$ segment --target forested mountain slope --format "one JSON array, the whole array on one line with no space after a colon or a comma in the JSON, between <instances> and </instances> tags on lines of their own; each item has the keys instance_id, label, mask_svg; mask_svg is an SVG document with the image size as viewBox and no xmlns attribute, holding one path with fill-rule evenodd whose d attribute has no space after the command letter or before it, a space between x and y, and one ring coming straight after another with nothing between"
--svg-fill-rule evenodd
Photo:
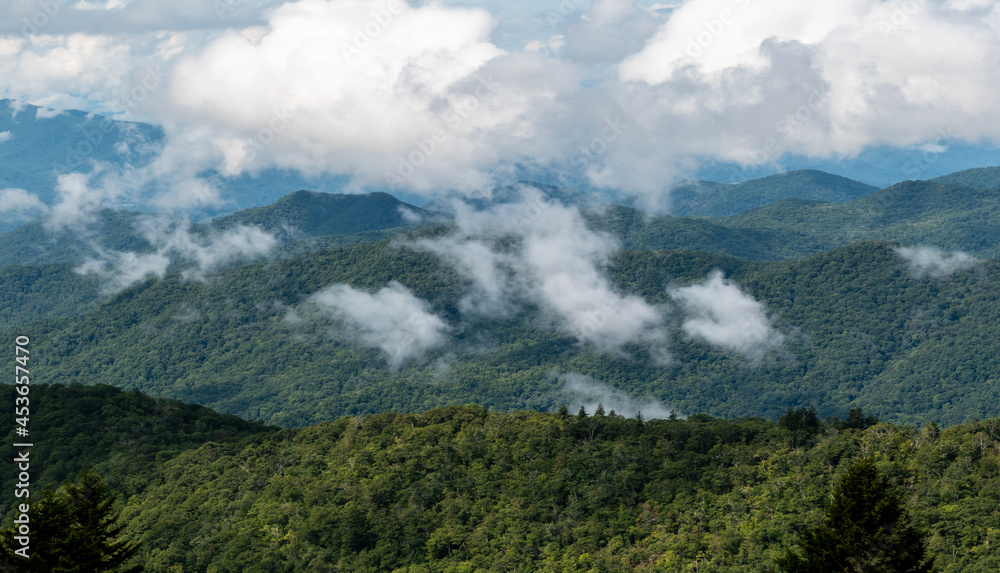
<instances>
[{"instance_id":1,"label":"forested mountain slope","mask_svg":"<svg viewBox=\"0 0 1000 573\"><path fill-rule=\"evenodd\" d=\"M476 402L501 410L528 408L550 410L569 399L560 373L577 372L636 398L651 397L682 411L726 417L755 416L776 417L790 406L815 405L822 415L839 415L855 405L890 421L954 423L997 415L1000 389L995 382L1000 360L992 345L1000 338L1000 267L992 260L942 278L915 278L891 243L861 243L797 261L760 263L692 252L622 251L608 270L616 286L664 308L673 331L668 364L653 358L644 347L626 347L623 353L601 352L549 327L539 309L528 306L508 318L474 319L463 316L457 307L468 285L434 256L386 240L231 268L205 282L182 281L178 275L146 282L122 292L83 317L38 321L7 332L6 336L31 332L49 383L103 383L208 405L221 411L284 426L302 426L348 414L422 410L436 406ZM386 286L395 280L421 298L449 325L450 341L393 370L379 349L363 346L339 323L315 312L306 298L330 285L342 283L371 292ZM676 326L681 319L666 289L703 281L716 268L764 306L783 343L755 361L687 337Z\"/></svg>"}]
</instances>

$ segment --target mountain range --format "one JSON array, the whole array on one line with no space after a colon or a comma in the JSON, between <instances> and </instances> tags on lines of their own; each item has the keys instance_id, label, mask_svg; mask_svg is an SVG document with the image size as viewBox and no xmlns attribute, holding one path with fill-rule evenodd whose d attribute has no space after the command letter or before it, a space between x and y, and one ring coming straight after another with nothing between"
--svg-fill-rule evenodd
<instances>
[{"instance_id":1,"label":"mountain range","mask_svg":"<svg viewBox=\"0 0 1000 573\"><path fill-rule=\"evenodd\" d=\"M716 572L768 567L781 543L817 520L836 473L851 460L875 453L884 472L912 484L915 519L932 534L931 550L941 571L991 571L989 523L994 522L999 363L992 346L1000 337L1000 270L996 258L998 170L986 168L877 188L814 171L792 172L736 185L698 181L678 189L674 215L656 215L628 205L595 205L575 190L524 182L475 201L476 215L456 213L444 202L417 207L384 193L346 195L299 190L272 203L197 223L135 211L105 208L60 231L44 216L0 236L0 337L30 334L37 385L32 391L33 424L46 429L33 454L42 468L37 483L56 484L94 466L118 495L128 538L143 542L140 558L149 570L316 570L333 561L350 570L522 567L527 563L620 570L674 569L703 554ZM620 298L610 314L627 315L640 300L661 317L648 337L606 347L566 327L552 303L523 282L528 252L550 229L576 237L557 253L596 272L591 276L551 259L552 272L571 271ZM456 257L468 235L490 227L502 223L490 255L480 251L470 262L502 261L496 278L512 298L484 312L469 311L480 285ZM270 249L193 274L193 259L257 236L247 228L274 238ZM86 271L88 262L115 260L133 264L163 254L171 264L109 289L108 275ZM423 319L398 324L381 312L401 306ZM434 342L414 353L400 354L422 332ZM675 534L681 522L713 532L705 537ZM491 546L496 539L521 549L504 557ZM384 341L372 337L380 320L383 333L412 333ZM351 321L351 312L364 309L373 326ZM332 313L331 296L348 301Z\"/></svg>"}]
</instances>

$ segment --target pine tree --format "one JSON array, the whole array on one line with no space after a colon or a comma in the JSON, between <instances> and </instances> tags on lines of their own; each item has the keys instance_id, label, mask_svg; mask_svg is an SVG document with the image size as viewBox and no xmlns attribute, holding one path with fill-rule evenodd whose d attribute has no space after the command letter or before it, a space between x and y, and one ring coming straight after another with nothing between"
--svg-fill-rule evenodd
<instances>
[{"instance_id":1,"label":"pine tree","mask_svg":"<svg viewBox=\"0 0 1000 573\"><path fill-rule=\"evenodd\" d=\"M126 566L138 550L138 545L119 539L125 524L118 524L118 514L113 509L115 496L108 493L101 477L92 471L81 475L79 485L66 483L55 493L48 485L43 491L41 500L33 504L29 513L31 526L30 558L26 559L14 554L13 528L9 527L0 532L0 571L34 573L103 573L107 572L136 573L143 571L143 565Z\"/></svg>"},{"instance_id":2,"label":"pine tree","mask_svg":"<svg viewBox=\"0 0 1000 573\"><path fill-rule=\"evenodd\" d=\"M886 477L879 474L873 459L864 459L852 464L843 480L836 488L822 524L803 533L800 540L801 553L789 549L775 561L785 573L929 573L933 571L931 558L927 557L924 536L910 524L902 500L902 494L891 485Z\"/></svg>"}]
</instances>

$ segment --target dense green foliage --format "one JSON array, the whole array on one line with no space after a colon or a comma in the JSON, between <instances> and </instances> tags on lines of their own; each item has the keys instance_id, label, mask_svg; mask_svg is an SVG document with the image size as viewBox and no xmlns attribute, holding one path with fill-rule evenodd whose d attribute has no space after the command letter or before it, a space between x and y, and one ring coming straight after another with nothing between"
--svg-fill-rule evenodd
<instances>
[{"instance_id":1,"label":"dense green foliage","mask_svg":"<svg viewBox=\"0 0 1000 573\"><path fill-rule=\"evenodd\" d=\"M753 420L723 422L701 417L687 421L645 422L613 416L580 418L530 412L491 415L476 407L461 407L405 416L389 414L341 420L243 445L214 444L182 454L164 465L161 481L126 506L130 535L144 543L150 572L182 564L185 571L202 571L213 565L224 571L579 571L754 571L767 567L799 530L819 524L835 479L856 457L874 456L881 471L904 489L907 507L931 537L930 548L941 571L970 573L996 571L1000 490L996 420L952 428L936 436L881 424L865 430L823 430L811 447L792 448L785 431L768 422Z\"/></svg>"},{"instance_id":2,"label":"dense green foliage","mask_svg":"<svg viewBox=\"0 0 1000 573\"><path fill-rule=\"evenodd\" d=\"M726 217L789 198L808 199L834 203L841 203L857 199L877 191L876 187L846 178L815 170L797 170L734 184L703 181L684 183L671 189L671 214L677 216L691 215L713 217Z\"/></svg>"},{"instance_id":3,"label":"dense green foliage","mask_svg":"<svg viewBox=\"0 0 1000 573\"><path fill-rule=\"evenodd\" d=\"M274 430L230 415L223 415L202 407L105 386L69 386L38 384L31 386L29 433L37 437L30 453L32 483L57 485L92 468L107 476L108 485L115 491L130 495L139 491L154 468L180 451L199 447L211 440L233 440ZM0 408L0 424L5 428L4 443L9 445L23 440L16 437L13 405L16 394L12 385L0 385L0 403L12 406ZM18 476L14 471L2 471L0 475L0 491L12 492Z\"/></svg>"},{"instance_id":4,"label":"dense green foliage","mask_svg":"<svg viewBox=\"0 0 1000 573\"><path fill-rule=\"evenodd\" d=\"M30 266L15 265L0 267L0 323L9 327L30 322L44 318L72 316L82 314L98 305L102 297L99 281L93 276L82 276L74 272L73 267L67 263Z\"/></svg>"},{"instance_id":5,"label":"dense green foliage","mask_svg":"<svg viewBox=\"0 0 1000 573\"><path fill-rule=\"evenodd\" d=\"M932 565L923 535L909 523L909 517L904 506L904 494L890 484L887 477L879 473L875 461L869 458L854 462L837 485L823 523L802 533L800 541L801 552L790 550L775 560L784 573L931 573Z\"/></svg>"},{"instance_id":6,"label":"dense green foliage","mask_svg":"<svg viewBox=\"0 0 1000 573\"><path fill-rule=\"evenodd\" d=\"M121 537L125 526L114 507L117 496L109 492L100 476L90 471L82 475L79 483L64 483L57 492L46 486L40 499L34 502L28 513L30 520L29 544L26 548L14 540L20 533L17 523L0 530L0 570L9 573L141 573L145 567L135 563L134 557L139 551L138 545ZM27 559L16 551L27 550Z\"/></svg>"},{"instance_id":7,"label":"dense green foliage","mask_svg":"<svg viewBox=\"0 0 1000 573\"><path fill-rule=\"evenodd\" d=\"M111 463L134 453L134 446L122 440L104 442L98 449L86 445L93 428L80 422L99 417L51 417L44 422L55 437L42 439L76 444L63 461L76 465L79 452L97 465L114 492L124 496L115 507L127 523L123 541L142 544L138 559L150 572L411 571L657 571L742 572L769 569L801 532L822 524L831 493L856 459L870 458L895 489L917 528L929 534L928 550L944 573L987 573L1000 567L996 546L1000 541L1000 420L984 420L940 430L933 424L919 430L880 423L858 430L835 420L820 424L806 442L796 446L793 430L759 419L721 421L699 414L687 420L642 421L611 414L585 417L534 412L495 413L478 406L462 406L404 415L389 413L360 418L346 417L301 430L258 429L248 433L216 434L200 447L178 446L165 426L148 442L154 465ZM107 401L97 426L126 427L113 404L152 402L149 398L97 388L34 388L60 400L38 404L37 416L52 408L87 410ZM212 425L216 415L193 407L191 423Z\"/></svg>"},{"instance_id":8,"label":"dense green foliage","mask_svg":"<svg viewBox=\"0 0 1000 573\"><path fill-rule=\"evenodd\" d=\"M117 295L84 317L38 321L6 332L5 337L28 333L37 344L32 351L50 383L104 383L207 405L221 411L288 427L299 427L349 414L423 410L437 406L477 402L500 410L535 409L552 411L572 398L552 372L578 372L638 398L653 397L685 413L702 412L721 417L760 416L776 419L790 407L814 406L821 418L861 407L883 420L906 423L937 421L950 424L998 415L1000 358L992 346L1000 337L1000 266L990 261L943 279L913 279L891 244L863 243L798 261L763 263L689 252L622 251L609 271L620 289L638 294L655 304L673 305L665 289L701 281L716 267L766 306L778 330L786 335L784 345L755 363L683 336L675 323L671 364L655 364L641 348L628 348L626 355L599 353L544 325L537 309L528 307L507 320L464 319L456 308L466 284L432 255L382 241L231 268L204 283L182 281L176 276L139 285ZM378 349L361 346L306 302L308 296L332 284L344 283L373 292L393 280L401 282L455 327L449 344L392 372ZM3 356L0 365L11 365L12 356Z\"/></svg>"}]
</instances>

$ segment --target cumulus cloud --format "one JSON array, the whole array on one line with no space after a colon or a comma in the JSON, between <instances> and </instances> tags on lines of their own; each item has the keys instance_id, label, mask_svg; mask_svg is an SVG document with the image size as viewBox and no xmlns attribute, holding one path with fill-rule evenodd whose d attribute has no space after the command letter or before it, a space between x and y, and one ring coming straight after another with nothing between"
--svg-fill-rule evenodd
<instances>
[{"instance_id":1,"label":"cumulus cloud","mask_svg":"<svg viewBox=\"0 0 1000 573\"><path fill-rule=\"evenodd\" d=\"M628 0L600 0L573 8L529 45L538 51L503 49L498 45L498 4L478 8L386 0L325 0L220 2L137 0L67 5L32 34L19 29L40 10L35 2L4 2L0 41L0 88L6 96L52 108L75 107L163 124L168 144L149 176L188 180L209 167L229 175L274 167L347 175L357 188L379 186L432 195L448 190L476 191L524 173L556 173L566 181L657 196L704 160L738 161L747 165L779 165L785 152L824 157L849 156L873 145L932 146L943 140L1000 141L1000 113L994 104L1000 91L1000 76L992 72L1000 46L1000 6L993 2L845 0L814 5L793 0L688 0L668 10L640 8ZM210 188L186 185L193 202L213 200ZM534 24L549 17L536 11Z\"/></svg>"},{"instance_id":2,"label":"cumulus cloud","mask_svg":"<svg viewBox=\"0 0 1000 573\"><path fill-rule=\"evenodd\" d=\"M919 246L915 247L899 247L894 251L905 260L912 275L917 278L929 277L934 278L940 278L951 274L957 271L973 267L978 261L975 257L960 251L946 252L938 248L927 246Z\"/></svg>"},{"instance_id":3,"label":"cumulus cloud","mask_svg":"<svg viewBox=\"0 0 1000 573\"><path fill-rule=\"evenodd\" d=\"M698 115L715 109L725 114L741 108L757 110L766 129L755 129L731 116L727 132L735 136L741 131L757 138L755 146L740 145L726 154L769 155L795 148L806 154L853 154L874 143L909 144L938 139L942 131L953 132L973 142L993 129L977 124L977 118L994 115L990 103L1000 84L986 72L1000 47L996 33L998 8L995 3L973 6L937 1L901 3L859 0L809 5L788 0L691 0L682 4L643 49L620 62L619 78L676 93L675 87L688 86L687 96L673 100L675 109L687 107ZM767 82L783 87L792 99L768 88ZM771 138L773 150L761 150L766 138ZM797 84L808 86L806 90L788 90ZM937 42L949 38L946 48ZM811 88L819 94L810 99Z\"/></svg>"},{"instance_id":4,"label":"cumulus cloud","mask_svg":"<svg viewBox=\"0 0 1000 573\"><path fill-rule=\"evenodd\" d=\"M473 283L472 292L462 300L462 309L489 315L502 314L516 306L519 299L537 305L547 315L554 317L560 329L603 351L615 350L630 342L642 343L661 351L666 340L660 312L640 297L621 293L610 284L602 271L618 247L614 237L588 229L578 209L546 200L535 188L523 187L521 201L496 205L480 212L458 204L455 232L444 237L419 241L414 246L436 253Z\"/></svg>"},{"instance_id":5,"label":"cumulus cloud","mask_svg":"<svg viewBox=\"0 0 1000 573\"><path fill-rule=\"evenodd\" d=\"M651 398L644 400L635 399L620 390L601 383L588 376L577 373L563 373L556 375L563 384L563 393L570 401L567 407L574 411L578 411L581 406L585 408L588 414L593 415L598 405L602 405L606 413L613 411L627 417L634 417L640 411L645 419L668 419L673 412L680 418L685 418L674 409L664 405L659 401Z\"/></svg>"},{"instance_id":6,"label":"cumulus cloud","mask_svg":"<svg viewBox=\"0 0 1000 573\"><path fill-rule=\"evenodd\" d=\"M2 131L4 132L0 132L0 143L6 142L12 139L12 133L9 131Z\"/></svg>"},{"instance_id":7,"label":"cumulus cloud","mask_svg":"<svg viewBox=\"0 0 1000 573\"><path fill-rule=\"evenodd\" d=\"M709 344L757 359L768 350L781 344L785 337L773 329L762 304L740 290L738 286L725 279L721 271L713 271L704 282L686 287L672 289L668 292L681 305L687 316L681 327L689 336L703 340Z\"/></svg>"},{"instance_id":8,"label":"cumulus cloud","mask_svg":"<svg viewBox=\"0 0 1000 573\"><path fill-rule=\"evenodd\" d=\"M354 327L358 337L363 343L380 349L386 354L390 368L397 369L406 361L420 357L427 351L446 342L447 324L439 317L431 312L429 304L415 296L400 283L393 281L373 295L343 284L331 286L311 296L310 300L334 318L344 321Z\"/></svg>"}]
</instances>

